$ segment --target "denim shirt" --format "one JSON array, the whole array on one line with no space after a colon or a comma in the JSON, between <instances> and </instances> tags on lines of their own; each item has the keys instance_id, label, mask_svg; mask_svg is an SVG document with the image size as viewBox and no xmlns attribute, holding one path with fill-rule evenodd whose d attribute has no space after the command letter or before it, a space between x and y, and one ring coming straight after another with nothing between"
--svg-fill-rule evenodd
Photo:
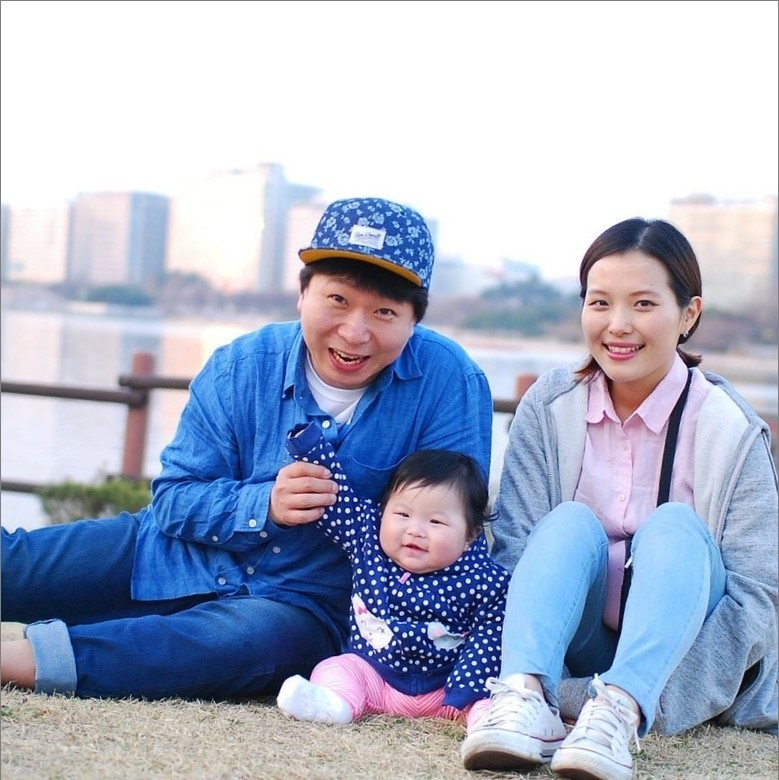
<instances>
[{"instance_id":1,"label":"denim shirt","mask_svg":"<svg viewBox=\"0 0 779 780\"><path fill-rule=\"evenodd\" d=\"M485 374L457 343L418 324L402 354L376 378L359 402L350 424L340 431L334 419L319 409L305 380L306 351L299 322L270 324L217 349L190 385L190 394L173 441L161 452L162 472L153 482L153 503L138 513L140 522L132 581L132 597L143 600L167 599L195 594L251 594L296 605L332 620L343 630L348 612L351 573L344 551L324 540L316 525L279 527L268 518L270 495L278 470L293 461L285 447L287 430L315 420L333 446L356 492L378 501L391 471L407 455L420 448L450 448L473 455L488 476L491 450L492 400Z\"/></svg>"}]
</instances>

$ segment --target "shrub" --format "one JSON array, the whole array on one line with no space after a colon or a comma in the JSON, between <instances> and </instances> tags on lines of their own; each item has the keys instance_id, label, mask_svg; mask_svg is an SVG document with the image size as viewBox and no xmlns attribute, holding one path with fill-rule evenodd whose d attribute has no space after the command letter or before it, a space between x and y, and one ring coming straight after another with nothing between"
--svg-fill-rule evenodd
<instances>
[{"instance_id":1,"label":"shrub","mask_svg":"<svg viewBox=\"0 0 779 780\"><path fill-rule=\"evenodd\" d=\"M38 492L44 511L49 518L52 524L60 524L83 518L102 518L111 517L122 511L134 512L149 504L151 500L151 490L148 482L139 482L118 477L105 477L94 483L83 483L67 481L46 486Z\"/></svg>"}]
</instances>

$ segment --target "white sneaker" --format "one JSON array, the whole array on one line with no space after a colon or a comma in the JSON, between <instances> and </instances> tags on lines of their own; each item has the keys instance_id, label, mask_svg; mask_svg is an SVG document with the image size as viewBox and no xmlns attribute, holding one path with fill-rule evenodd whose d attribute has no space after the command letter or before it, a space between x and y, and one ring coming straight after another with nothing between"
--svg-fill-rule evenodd
<instances>
[{"instance_id":1,"label":"white sneaker","mask_svg":"<svg viewBox=\"0 0 779 780\"><path fill-rule=\"evenodd\" d=\"M596 674L592 683L596 696L585 704L573 729L553 757L550 768L556 773L579 780L630 780L633 776L633 761L630 750L630 741L635 740L636 749L640 750L637 732L639 719L625 699L606 687Z\"/></svg>"},{"instance_id":2,"label":"white sneaker","mask_svg":"<svg viewBox=\"0 0 779 780\"><path fill-rule=\"evenodd\" d=\"M557 711L549 706L542 695L525 686L525 675L512 675L504 680L489 678L486 684L491 693L491 710L475 726L461 745L461 756L465 768L471 770L524 770L548 762L566 736L566 730Z\"/></svg>"},{"instance_id":3,"label":"white sneaker","mask_svg":"<svg viewBox=\"0 0 779 780\"><path fill-rule=\"evenodd\" d=\"M331 691L321 686L315 685L301 676L296 675L284 681L277 697L277 705L284 714L299 720L316 722L340 724L349 724L352 720L352 714L348 703Z\"/></svg>"}]
</instances>

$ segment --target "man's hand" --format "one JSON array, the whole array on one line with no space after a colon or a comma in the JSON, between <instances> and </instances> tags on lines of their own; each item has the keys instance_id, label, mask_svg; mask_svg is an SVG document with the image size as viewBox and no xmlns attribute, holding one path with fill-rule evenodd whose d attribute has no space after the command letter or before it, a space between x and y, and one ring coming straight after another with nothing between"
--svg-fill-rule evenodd
<instances>
[{"instance_id":1,"label":"man's hand","mask_svg":"<svg viewBox=\"0 0 779 780\"><path fill-rule=\"evenodd\" d=\"M283 467L279 472L271 492L269 513L270 519L278 525L289 526L314 522L322 516L325 508L335 503L338 488L329 470L323 466L299 461Z\"/></svg>"}]
</instances>

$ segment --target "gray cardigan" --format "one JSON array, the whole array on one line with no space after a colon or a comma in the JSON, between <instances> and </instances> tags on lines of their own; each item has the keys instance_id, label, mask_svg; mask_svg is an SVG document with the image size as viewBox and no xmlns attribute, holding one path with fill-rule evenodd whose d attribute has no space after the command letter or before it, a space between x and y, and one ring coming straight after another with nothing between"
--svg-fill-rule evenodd
<instances>
[{"instance_id":1,"label":"gray cardigan","mask_svg":"<svg viewBox=\"0 0 779 780\"><path fill-rule=\"evenodd\" d=\"M705 622L698 637L669 680L661 696L653 731L671 735L711 720L724 724L777 732L777 536L777 471L771 454L769 428L724 378L709 372L701 372L713 386L700 410L695 439L694 510L707 524L722 553L726 574L726 593ZM491 529L494 536L493 557L512 572L533 526L560 502L573 499L581 468L585 442L587 395L586 383L575 381L571 368L557 368L542 374L521 399L511 426L495 510L498 516ZM562 716L576 718L587 695L588 679L572 678L562 680L559 694Z\"/></svg>"}]
</instances>

